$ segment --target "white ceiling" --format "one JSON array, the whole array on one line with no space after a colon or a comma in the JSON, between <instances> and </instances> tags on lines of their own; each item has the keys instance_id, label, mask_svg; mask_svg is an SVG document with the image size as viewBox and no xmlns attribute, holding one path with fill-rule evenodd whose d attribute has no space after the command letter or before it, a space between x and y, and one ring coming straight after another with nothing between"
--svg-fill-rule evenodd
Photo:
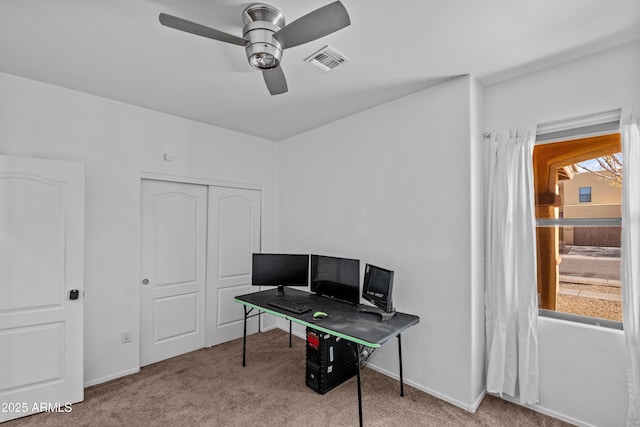
<instances>
[{"instance_id":1,"label":"white ceiling","mask_svg":"<svg viewBox=\"0 0 640 427\"><path fill-rule=\"evenodd\" d=\"M241 12L253 2L220 0L0 0L0 71L108 98L162 112L277 141L433 85L458 75L472 74L489 84L555 63L640 38L640 0L398 0L342 0L351 17L352 25L327 37L285 51L282 62L290 92L275 96L269 95L260 72L249 67L243 48L164 27L157 21L160 11L240 36L242 29ZM302 60L328 43L350 59L349 63L327 73ZM271 4L283 11L288 23L334 0L272 0Z\"/></svg>"}]
</instances>

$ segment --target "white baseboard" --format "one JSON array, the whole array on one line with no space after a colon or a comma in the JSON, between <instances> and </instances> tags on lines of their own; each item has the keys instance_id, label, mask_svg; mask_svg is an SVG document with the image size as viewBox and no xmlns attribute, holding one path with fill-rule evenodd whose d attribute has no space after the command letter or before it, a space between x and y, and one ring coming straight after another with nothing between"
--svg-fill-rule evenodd
<instances>
[{"instance_id":1,"label":"white baseboard","mask_svg":"<svg viewBox=\"0 0 640 427\"><path fill-rule=\"evenodd\" d=\"M138 368L134 368L132 369L123 371L116 373L100 378L84 382L84 388L99 384L129 375L134 374L141 370Z\"/></svg>"},{"instance_id":2,"label":"white baseboard","mask_svg":"<svg viewBox=\"0 0 640 427\"><path fill-rule=\"evenodd\" d=\"M485 390L482 390L482 391L470 408L468 412L475 413L482 402L487 393L485 388Z\"/></svg>"},{"instance_id":3,"label":"white baseboard","mask_svg":"<svg viewBox=\"0 0 640 427\"><path fill-rule=\"evenodd\" d=\"M523 406L534 411L550 416L574 425L582 427L597 427L593 425L557 412L536 404L521 404L517 398L506 395L500 396L493 393L489 393L494 396L518 405Z\"/></svg>"},{"instance_id":4,"label":"white baseboard","mask_svg":"<svg viewBox=\"0 0 640 427\"><path fill-rule=\"evenodd\" d=\"M465 403L446 395L405 378L404 379L404 384L410 385L410 386L438 398L462 409L472 413L476 411L483 399L486 393L484 392L480 394L472 405ZM373 364L369 363L367 367L399 381L399 375L379 367Z\"/></svg>"}]
</instances>

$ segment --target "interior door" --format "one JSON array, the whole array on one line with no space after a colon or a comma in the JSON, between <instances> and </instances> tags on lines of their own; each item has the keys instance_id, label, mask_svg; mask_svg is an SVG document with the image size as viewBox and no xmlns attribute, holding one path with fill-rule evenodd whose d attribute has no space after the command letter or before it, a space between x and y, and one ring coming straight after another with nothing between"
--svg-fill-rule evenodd
<instances>
[{"instance_id":1,"label":"interior door","mask_svg":"<svg viewBox=\"0 0 640 427\"><path fill-rule=\"evenodd\" d=\"M154 180L143 180L141 192L141 333L141 366L146 365L204 347L204 332L207 226L207 186Z\"/></svg>"},{"instance_id":2,"label":"interior door","mask_svg":"<svg viewBox=\"0 0 640 427\"><path fill-rule=\"evenodd\" d=\"M207 294L207 310L206 319L207 329L206 345L210 346L241 337L243 333L243 306L233 301L235 296L251 292L251 276L252 252L260 252L261 212L261 191L257 190L214 186L209 188L209 240ZM258 331L258 317L254 317L247 324L247 334Z\"/></svg>"},{"instance_id":3,"label":"interior door","mask_svg":"<svg viewBox=\"0 0 640 427\"><path fill-rule=\"evenodd\" d=\"M0 156L0 404L0 422L46 410L70 410L72 403L83 401L83 292L84 168L82 164L49 160Z\"/></svg>"}]
</instances>

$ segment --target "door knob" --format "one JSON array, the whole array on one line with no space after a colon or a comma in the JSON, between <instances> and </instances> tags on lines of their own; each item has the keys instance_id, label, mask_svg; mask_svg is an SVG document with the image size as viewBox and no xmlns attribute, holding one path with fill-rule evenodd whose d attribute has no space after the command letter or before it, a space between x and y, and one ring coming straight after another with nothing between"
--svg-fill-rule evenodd
<instances>
[{"instance_id":1,"label":"door knob","mask_svg":"<svg viewBox=\"0 0 640 427\"><path fill-rule=\"evenodd\" d=\"M149 284L149 280L146 278L142 280L142 285L147 285Z\"/></svg>"}]
</instances>

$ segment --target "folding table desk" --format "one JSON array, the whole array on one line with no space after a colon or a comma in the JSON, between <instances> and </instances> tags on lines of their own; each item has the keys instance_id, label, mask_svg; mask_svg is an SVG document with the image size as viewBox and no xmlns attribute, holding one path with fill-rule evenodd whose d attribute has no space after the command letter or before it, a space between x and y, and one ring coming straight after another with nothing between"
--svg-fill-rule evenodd
<instances>
[{"instance_id":1,"label":"folding table desk","mask_svg":"<svg viewBox=\"0 0 640 427\"><path fill-rule=\"evenodd\" d=\"M247 319L264 312L289 320L290 324L290 347L291 345L291 321L347 340L351 345L357 360L364 347L377 348L383 345L394 337L398 339L399 370L400 382L400 395L404 396L403 383L401 336L403 331L419 322L418 316L397 312L390 320L382 322L379 314L361 311L356 306L307 292L291 288L285 288L285 298L290 301L311 306L313 310L300 314L295 313L269 305L269 302L278 298L276 289L252 293L235 297L236 302L243 304L244 310L243 363L245 367L246 353L246 329ZM360 364L356 363L359 418L362 427L362 408ZM330 316L322 319L313 319L313 314L316 310L325 312ZM251 314L254 309L259 310L258 314Z\"/></svg>"}]
</instances>

